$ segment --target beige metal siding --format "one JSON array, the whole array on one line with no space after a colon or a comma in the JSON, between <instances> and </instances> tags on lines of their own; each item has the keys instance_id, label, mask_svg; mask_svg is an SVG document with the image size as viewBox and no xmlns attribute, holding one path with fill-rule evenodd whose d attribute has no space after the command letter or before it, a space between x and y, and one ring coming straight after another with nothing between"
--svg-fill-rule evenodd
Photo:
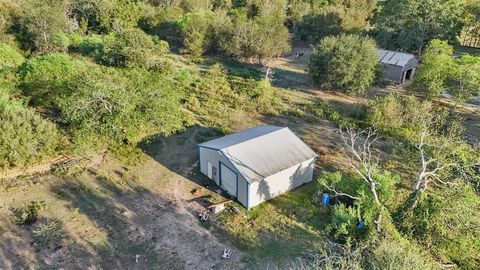
<instances>
[{"instance_id":1,"label":"beige metal siding","mask_svg":"<svg viewBox=\"0 0 480 270\"><path fill-rule=\"evenodd\" d=\"M219 184L219 163L221 162L238 174L238 195L237 200L243 205L247 208L247 182L234 166L227 160L223 154L216 150L203 147L199 147L199 155L200 159L199 162L200 171L205 175L209 174L208 173L207 161L210 161L216 169L216 174L213 179L218 186Z\"/></svg>"},{"instance_id":2,"label":"beige metal siding","mask_svg":"<svg viewBox=\"0 0 480 270\"><path fill-rule=\"evenodd\" d=\"M212 176L214 176L213 179L218 186L219 183L218 178L219 170L218 166L220 153L216 150L206 148L202 147L199 147L200 162L199 160L199 162L200 170L203 174L208 176L208 162L212 163L213 167L216 168L216 173Z\"/></svg>"},{"instance_id":3,"label":"beige metal siding","mask_svg":"<svg viewBox=\"0 0 480 270\"><path fill-rule=\"evenodd\" d=\"M315 157L298 165L293 166L280 172L268 177L263 180L256 182L250 184L249 195L249 208L253 207L267 200L271 199L280 195L305 183L312 181L315 162Z\"/></svg>"}]
</instances>

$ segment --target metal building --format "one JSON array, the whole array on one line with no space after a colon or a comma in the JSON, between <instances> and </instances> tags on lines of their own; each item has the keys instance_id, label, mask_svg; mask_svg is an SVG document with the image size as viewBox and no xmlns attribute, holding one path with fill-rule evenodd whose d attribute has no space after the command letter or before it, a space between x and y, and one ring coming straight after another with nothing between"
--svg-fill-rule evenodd
<instances>
[{"instance_id":1,"label":"metal building","mask_svg":"<svg viewBox=\"0 0 480 270\"><path fill-rule=\"evenodd\" d=\"M418 61L413 54L411 54L400 52L383 50L379 50L379 57L380 61L384 66L384 73L385 79L393 82L398 84L402 84L413 79L417 65L418 65Z\"/></svg>"},{"instance_id":2,"label":"metal building","mask_svg":"<svg viewBox=\"0 0 480 270\"><path fill-rule=\"evenodd\" d=\"M234 197L248 209L284 193L305 183L312 181L317 154L311 149L288 128L275 126L259 126L229 135L207 142L198 145L200 157L200 170L224 190Z\"/></svg>"}]
</instances>

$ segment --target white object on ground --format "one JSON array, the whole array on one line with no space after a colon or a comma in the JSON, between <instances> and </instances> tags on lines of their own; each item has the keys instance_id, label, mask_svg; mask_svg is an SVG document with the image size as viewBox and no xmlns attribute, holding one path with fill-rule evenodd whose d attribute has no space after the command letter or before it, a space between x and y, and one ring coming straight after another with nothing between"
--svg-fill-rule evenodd
<instances>
[{"instance_id":1,"label":"white object on ground","mask_svg":"<svg viewBox=\"0 0 480 270\"><path fill-rule=\"evenodd\" d=\"M135 262L138 263L140 255L136 255L136 257Z\"/></svg>"},{"instance_id":2,"label":"white object on ground","mask_svg":"<svg viewBox=\"0 0 480 270\"><path fill-rule=\"evenodd\" d=\"M230 258L232 253L231 249L227 249L225 248L222 256L223 258L228 259Z\"/></svg>"},{"instance_id":3,"label":"white object on ground","mask_svg":"<svg viewBox=\"0 0 480 270\"><path fill-rule=\"evenodd\" d=\"M207 221L208 217L208 212L206 211L204 212L199 214L200 220L203 221Z\"/></svg>"}]
</instances>

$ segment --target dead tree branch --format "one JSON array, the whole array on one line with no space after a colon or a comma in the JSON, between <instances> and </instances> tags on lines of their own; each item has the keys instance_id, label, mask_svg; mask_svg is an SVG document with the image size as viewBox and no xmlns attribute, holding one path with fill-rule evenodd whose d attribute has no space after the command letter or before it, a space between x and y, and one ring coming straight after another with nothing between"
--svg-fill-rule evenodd
<instances>
[{"instance_id":1,"label":"dead tree branch","mask_svg":"<svg viewBox=\"0 0 480 270\"><path fill-rule=\"evenodd\" d=\"M419 152L420 163L419 170L416 177L415 182L412 189L413 199L411 208L415 208L417 205L421 194L427 189L430 182L434 180L442 184L448 184L448 182L441 180L439 174L446 169L457 165L455 162L445 163L434 157L430 158L427 158L426 147L430 146L434 147L433 145L429 145L426 141L428 133L425 129L420 132L419 138L419 142L416 146Z\"/></svg>"},{"instance_id":2,"label":"dead tree branch","mask_svg":"<svg viewBox=\"0 0 480 270\"><path fill-rule=\"evenodd\" d=\"M378 181L374 178L374 173L378 165L379 156L374 156L372 152L372 147L374 143L378 141L379 137L375 128L369 128L359 132L352 129L347 129L344 131L340 128L340 134L345 145L344 154L348 161L350 166L361 178L364 181L368 184L375 203L380 209L379 213L375 221L378 233L381 231L381 223L382 217L381 210L383 206L380 201L377 190Z\"/></svg>"}]
</instances>

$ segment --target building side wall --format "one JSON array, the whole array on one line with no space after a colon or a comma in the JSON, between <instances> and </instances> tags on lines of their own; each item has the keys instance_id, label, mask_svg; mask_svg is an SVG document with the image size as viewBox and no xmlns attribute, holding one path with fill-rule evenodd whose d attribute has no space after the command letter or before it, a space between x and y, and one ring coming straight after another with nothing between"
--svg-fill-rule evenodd
<instances>
[{"instance_id":1,"label":"building side wall","mask_svg":"<svg viewBox=\"0 0 480 270\"><path fill-rule=\"evenodd\" d=\"M249 189L249 202L248 207L251 208L265 201L276 197L305 183L312 181L315 164L315 159L313 158L302 163L291 167L257 182L251 183Z\"/></svg>"},{"instance_id":2,"label":"building side wall","mask_svg":"<svg viewBox=\"0 0 480 270\"><path fill-rule=\"evenodd\" d=\"M237 185L238 195L237 199L240 203L246 207L248 207L247 202L247 182L244 178L238 171L225 157L222 153L217 150L212 149L203 147L199 147L199 166L201 173L208 176L208 160L216 169L216 173L214 176L213 180L216 184L220 186L220 170L219 166L220 162L238 174L238 180Z\"/></svg>"},{"instance_id":3,"label":"building side wall","mask_svg":"<svg viewBox=\"0 0 480 270\"><path fill-rule=\"evenodd\" d=\"M384 75L386 79L397 83L401 83L403 74L403 68L398 66L390 65L385 65L384 68Z\"/></svg>"},{"instance_id":4,"label":"building side wall","mask_svg":"<svg viewBox=\"0 0 480 270\"><path fill-rule=\"evenodd\" d=\"M212 179L218 186L219 184L219 170L218 166L219 162L219 157L221 154L218 150L208 149L210 148L199 147L199 164L200 170L204 175L208 176L208 162L212 163L213 166L216 167L216 174L213 175L213 179Z\"/></svg>"}]
</instances>

